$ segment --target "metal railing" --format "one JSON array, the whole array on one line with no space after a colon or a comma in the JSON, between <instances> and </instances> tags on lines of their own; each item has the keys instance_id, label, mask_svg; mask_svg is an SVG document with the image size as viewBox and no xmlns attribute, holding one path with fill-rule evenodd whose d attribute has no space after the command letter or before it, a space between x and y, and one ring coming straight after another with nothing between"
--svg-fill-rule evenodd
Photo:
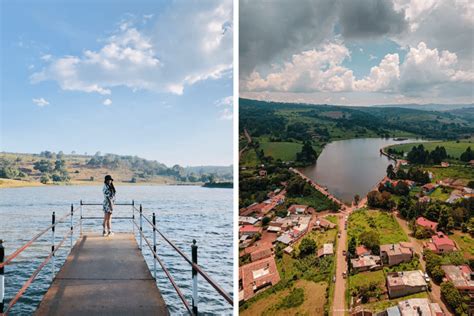
<instances>
[{"instance_id":1,"label":"metal railing","mask_svg":"<svg viewBox=\"0 0 474 316\"><path fill-rule=\"evenodd\" d=\"M132 199L132 203L117 203L114 205L121 205L132 206L132 216L126 217L113 217L113 219L129 219L132 221L133 231L135 234L135 228L137 229L139 238L139 249L143 251L143 242L144 240L153 256L153 275L156 281L157 271L157 263L159 264L168 279L187 310L192 315L198 315L198 274L202 276L219 294L229 304L233 307L233 300L231 295L229 294L220 286L197 264L198 258L198 247L194 239L191 248L191 258L187 255L179 248L158 229L156 223L156 214L152 212L152 218L151 220L143 214L143 208L141 203L137 209L135 202ZM170 245L172 249L180 255L185 261L191 265L192 279L192 304L189 303L162 260L157 253L157 240L156 235L157 233ZM85 203L80 201L80 214L81 223L83 219L103 219L103 217L83 217L83 207L87 205L92 206L101 206L101 203ZM143 228L144 220L151 227L153 236L153 242L150 242L144 233ZM135 212L139 213L139 219L138 224L136 221ZM79 225L82 227L82 223Z\"/></svg>"},{"instance_id":2,"label":"metal railing","mask_svg":"<svg viewBox=\"0 0 474 316\"><path fill-rule=\"evenodd\" d=\"M57 252L65 243L68 237L70 238L70 246L72 249L74 230L75 226L73 222L74 212L74 206L71 204L70 212L58 219L56 219L56 213L52 211L51 225L41 231L30 240L7 257L5 259L5 249L3 244L4 240L0 240L0 315L7 315L33 282L44 267L51 261L51 267L52 279L54 279L55 273L55 256ZM21 254L26 250L41 237L49 231L51 231L51 250L48 256L41 262L15 295L6 305L5 301L5 267L10 264ZM62 223L66 223L69 216L70 218L70 229L64 236L58 244L55 243L56 236L56 226Z\"/></svg>"},{"instance_id":3,"label":"metal railing","mask_svg":"<svg viewBox=\"0 0 474 316\"><path fill-rule=\"evenodd\" d=\"M52 211L51 225L41 231L30 240L7 257L5 259L5 249L3 245L3 240L0 240L0 316L6 316L23 295L42 269L51 261L51 275L53 280L55 275L55 254L64 244L69 236L70 240L70 251L73 246L73 237L75 228L79 225L80 236L83 236L83 220L103 220L103 216L84 216L83 209L84 206L102 206L102 203L84 203L81 199L79 206L79 222L74 223L74 215L78 210L72 203L69 212L60 218L56 220L56 213ZM143 240L147 244L153 256L153 275L155 280L157 280L157 261L172 285L188 312L192 315L198 315L198 275L200 275L224 298L226 302L233 306L233 298L221 287L197 264L198 256L196 241L194 239L191 248L191 259L157 228L156 221L156 216L153 212L151 220L143 215L143 208L141 204L137 208L133 199L131 203L116 203L117 206L131 206L132 216L121 216L113 217L114 220L132 220L132 230L135 236L135 227L137 228L139 237L139 249L143 252ZM27 249L48 231L51 231L51 250L48 255L39 265L7 305L4 303L5 295L5 279L4 275L5 267ZM156 235L157 233L170 245L172 249L180 255L185 261L191 265L192 279L192 302L190 305L171 274L157 253L157 242ZM69 216L70 229L64 236L58 244L55 243L56 237L56 226L62 223L66 223ZM150 242L143 232L143 219L152 228L153 236L153 243ZM139 212L139 224L135 220L135 212Z\"/></svg>"}]
</instances>

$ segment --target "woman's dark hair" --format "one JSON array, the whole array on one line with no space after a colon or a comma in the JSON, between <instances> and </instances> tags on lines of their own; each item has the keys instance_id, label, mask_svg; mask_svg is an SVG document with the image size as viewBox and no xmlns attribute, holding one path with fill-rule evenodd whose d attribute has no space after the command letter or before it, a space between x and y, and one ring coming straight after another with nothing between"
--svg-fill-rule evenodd
<instances>
[{"instance_id":1,"label":"woman's dark hair","mask_svg":"<svg viewBox=\"0 0 474 316\"><path fill-rule=\"evenodd\" d=\"M107 175L104 180L104 182L112 191L114 195L116 194L116 190L113 184L113 180L111 176L109 175ZM109 184L107 184L108 179L109 180L111 180L111 183Z\"/></svg>"}]
</instances>

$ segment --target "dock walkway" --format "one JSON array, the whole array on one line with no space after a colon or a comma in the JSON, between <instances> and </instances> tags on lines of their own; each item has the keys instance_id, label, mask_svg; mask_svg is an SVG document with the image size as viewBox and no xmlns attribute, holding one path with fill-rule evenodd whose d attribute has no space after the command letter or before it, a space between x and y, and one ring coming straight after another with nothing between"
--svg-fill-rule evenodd
<instances>
[{"instance_id":1,"label":"dock walkway","mask_svg":"<svg viewBox=\"0 0 474 316\"><path fill-rule=\"evenodd\" d=\"M168 309L139 249L133 234L121 233L110 237L105 237L95 234L85 235L78 239L76 243L59 273L57 274L34 315L50 315L169 315Z\"/></svg>"}]
</instances>

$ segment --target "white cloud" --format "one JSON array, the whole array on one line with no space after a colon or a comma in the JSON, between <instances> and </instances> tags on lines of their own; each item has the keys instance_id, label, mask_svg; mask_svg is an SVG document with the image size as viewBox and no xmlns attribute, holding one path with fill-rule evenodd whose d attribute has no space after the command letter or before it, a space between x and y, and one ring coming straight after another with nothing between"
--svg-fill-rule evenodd
<instances>
[{"instance_id":1,"label":"white cloud","mask_svg":"<svg viewBox=\"0 0 474 316\"><path fill-rule=\"evenodd\" d=\"M355 90L362 91L382 91L387 90L389 91L395 89L395 84L398 80L400 75L399 64L399 54L387 54L382 60L378 66L372 67L368 76L362 79L355 82Z\"/></svg>"},{"instance_id":2,"label":"white cloud","mask_svg":"<svg viewBox=\"0 0 474 316\"><path fill-rule=\"evenodd\" d=\"M33 98L32 100L37 106L42 107L43 107L50 104L48 101L43 98Z\"/></svg>"},{"instance_id":3,"label":"white cloud","mask_svg":"<svg viewBox=\"0 0 474 316\"><path fill-rule=\"evenodd\" d=\"M233 96L229 96L215 101L216 106L226 106L231 107L233 104Z\"/></svg>"},{"instance_id":4,"label":"white cloud","mask_svg":"<svg viewBox=\"0 0 474 316\"><path fill-rule=\"evenodd\" d=\"M33 84L48 80L56 81L63 90L79 91L109 95L115 87L124 86L134 90L145 90L182 95L186 87L204 80L220 78L231 74L232 66L232 2L228 0L224 2L216 1L192 4L176 2L153 21L147 29L140 29L128 20L121 22L116 33L106 39L104 46L97 50L86 50L79 56L52 57L45 60L46 64L42 70L33 74L30 79Z\"/></svg>"},{"instance_id":5,"label":"white cloud","mask_svg":"<svg viewBox=\"0 0 474 316\"><path fill-rule=\"evenodd\" d=\"M104 100L103 103L104 105L108 105L107 106L112 104L112 100L108 98Z\"/></svg>"},{"instance_id":6,"label":"white cloud","mask_svg":"<svg viewBox=\"0 0 474 316\"><path fill-rule=\"evenodd\" d=\"M373 60L377 59L377 57L371 54L369 54L369 59L370 61Z\"/></svg>"},{"instance_id":7,"label":"white cloud","mask_svg":"<svg viewBox=\"0 0 474 316\"><path fill-rule=\"evenodd\" d=\"M233 118L233 113L232 109L226 108L220 112L220 117L218 117L222 120L232 120Z\"/></svg>"}]
</instances>

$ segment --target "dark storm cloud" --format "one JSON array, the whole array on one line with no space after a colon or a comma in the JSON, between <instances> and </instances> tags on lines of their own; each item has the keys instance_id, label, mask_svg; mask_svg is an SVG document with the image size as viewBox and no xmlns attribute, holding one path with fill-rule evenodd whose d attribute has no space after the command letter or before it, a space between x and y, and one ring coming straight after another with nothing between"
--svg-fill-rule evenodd
<instances>
[{"instance_id":1,"label":"dark storm cloud","mask_svg":"<svg viewBox=\"0 0 474 316\"><path fill-rule=\"evenodd\" d=\"M365 38L376 37L386 35L394 35L399 34L407 29L408 23L405 18L405 13L402 9L400 12L395 11L392 1L386 0L346 0L341 2L339 17L339 23L341 27L341 33L346 38Z\"/></svg>"},{"instance_id":2,"label":"dark storm cloud","mask_svg":"<svg viewBox=\"0 0 474 316\"><path fill-rule=\"evenodd\" d=\"M290 55L312 45L318 44L329 36L332 32L337 10L337 1L329 0L307 0L291 1L283 0L269 1L241 0L240 5L239 39L240 67L241 75L246 76L258 65L268 65L283 54Z\"/></svg>"}]
</instances>

